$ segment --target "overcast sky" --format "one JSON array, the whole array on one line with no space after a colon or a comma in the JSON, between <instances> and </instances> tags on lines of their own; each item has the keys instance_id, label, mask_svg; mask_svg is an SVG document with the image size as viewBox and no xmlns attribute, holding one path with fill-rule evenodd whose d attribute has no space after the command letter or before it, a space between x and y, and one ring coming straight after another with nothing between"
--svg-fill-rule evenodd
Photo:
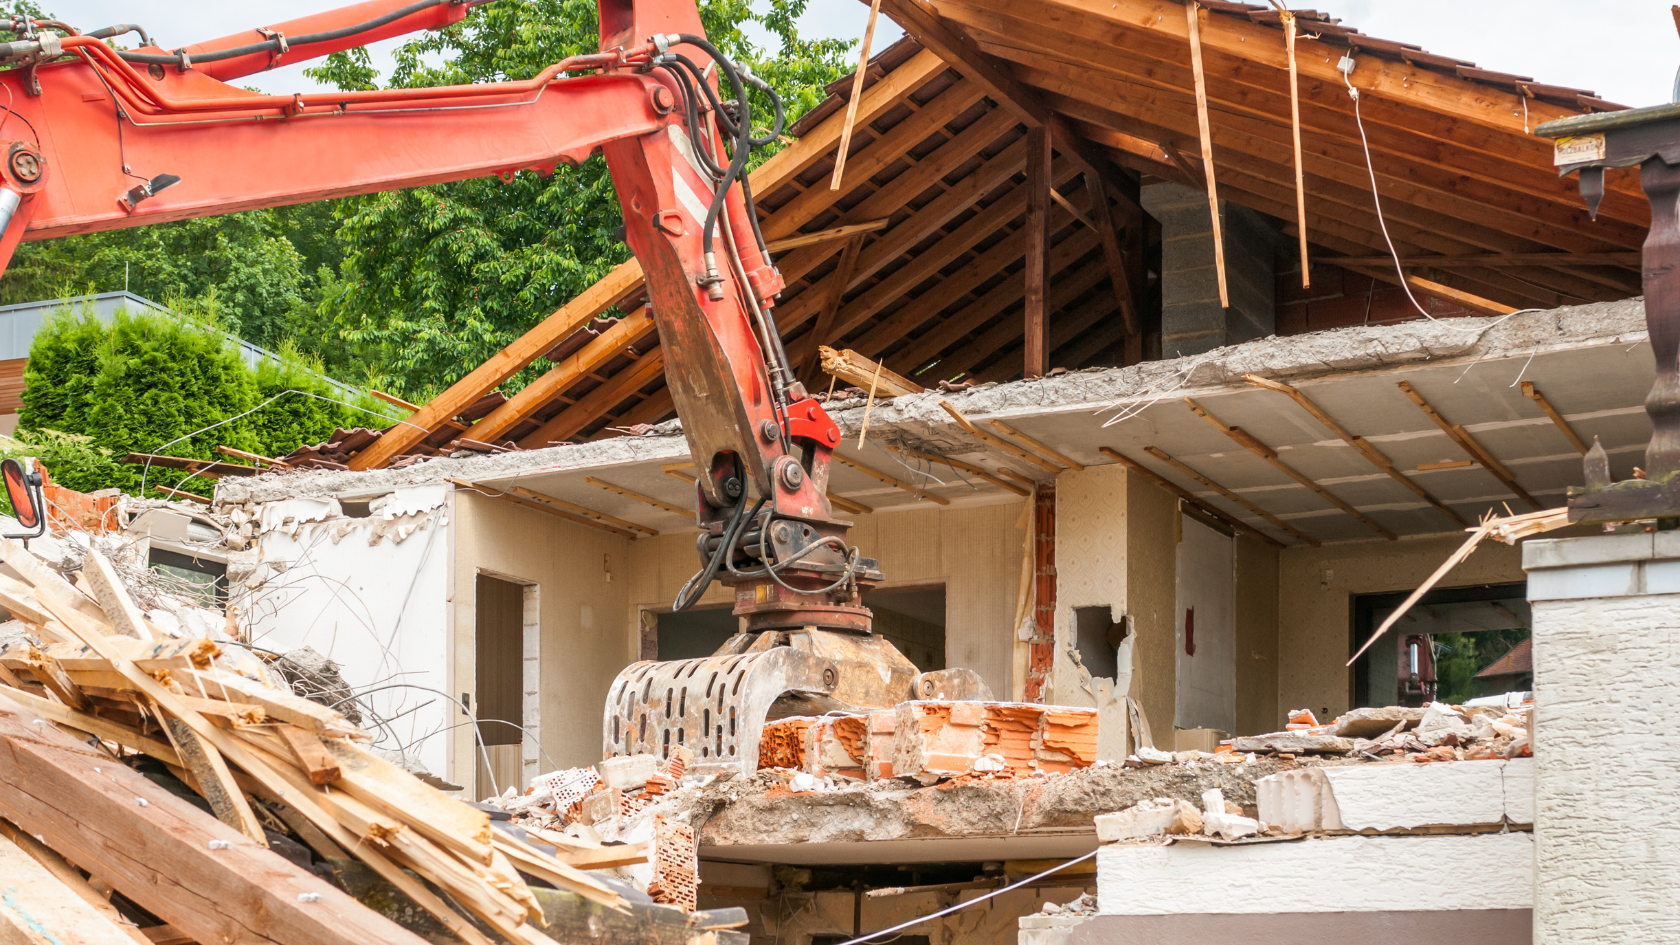
<instances>
[{"instance_id":1,"label":"overcast sky","mask_svg":"<svg viewBox=\"0 0 1680 945\"><path fill-rule=\"evenodd\" d=\"M1650 0L1375 0L1325 0L1312 6L1333 12L1351 26L1376 37L1417 44L1432 52L1472 61L1485 68L1531 76L1541 82L1593 90L1609 100L1636 106L1669 102L1680 53L1680 46L1667 3ZM165 47L186 44L343 5L345 0L43 0L42 6L83 31L118 22L141 22ZM812 0L803 24L807 34L858 37L863 31L868 8L857 0ZM241 81L275 93L313 87L295 65ZM880 45L897 38L899 29L884 17L876 39ZM388 65L391 40L374 48L376 63Z\"/></svg>"}]
</instances>

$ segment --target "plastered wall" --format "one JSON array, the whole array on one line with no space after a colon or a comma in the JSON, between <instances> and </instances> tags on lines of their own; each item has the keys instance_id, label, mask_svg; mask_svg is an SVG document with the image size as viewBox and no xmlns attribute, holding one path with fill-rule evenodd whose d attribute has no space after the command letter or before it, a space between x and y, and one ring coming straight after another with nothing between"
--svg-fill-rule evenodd
<instances>
[{"instance_id":1,"label":"plastered wall","mask_svg":"<svg viewBox=\"0 0 1680 945\"><path fill-rule=\"evenodd\" d=\"M1046 701L1061 705L1092 706L1096 702L1083 685L1080 672L1068 656L1074 626L1073 613L1076 608L1108 606L1114 619L1128 612L1127 471L1114 464L1066 472L1057 478L1056 531L1057 601L1055 624L1056 643L1050 689Z\"/></svg>"},{"instance_id":2,"label":"plastered wall","mask_svg":"<svg viewBox=\"0 0 1680 945\"><path fill-rule=\"evenodd\" d=\"M475 576L481 572L536 587L538 631L534 666L528 642L525 672L537 675L539 756L537 766L540 770L592 764L601 759L601 717L610 682L636 656L625 630L635 620L628 602L633 570L631 546L655 541L647 538L636 542L468 490L454 492L456 537L453 572L453 654L455 689L469 692L475 678ZM474 751L469 728L461 728L453 741L458 774L468 778L473 768L463 763Z\"/></svg>"},{"instance_id":3,"label":"plastered wall","mask_svg":"<svg viewBox=\"0 0 1680 945\"><path fill-rule=\"evenodd\" d=\"M344 517L337 501L310 498L270 503L254 512L259 528L256 547L230 566L233 604L254 645L279 652L307 646L338 663L345 682L360 692L363 704L388 722L380 727L382 748L402 748L434 774L447 771L448 738L435 734L446 727L455 713L431 689L448 691L447 575L453 523L445 508L443 487L424 486L396 492L407 512L397 519Z\"/></svg>"},{"instance_id":4,"label":"plastered wall","mask_svg":"<svg viewBox=\"0 0 1680 945\"><path fill-rule=\"evenodd\" d=\"M1235 646L1236 728L1233 734L1258 734L1275 730L1280 716L1278 701L1279 571L1281 550L1245 532L1239 532L1235 541L1236 575Z\"/></svg>"},{"instance_id":5,"label":"plastered wall","mask_svg":"<svg viewBox=\"0 0 1680 945\"><path fill-rule=\"evenodd\" d=\"M946 594L946 667L967 667L981 674L998 697L1007 698L1013 684L1014 622L1025 536L1016 528L1024 501L1013 497L1007 502L944 508L928 503L926 508L854 516L850 538L865 556L879 558L886 580L880 587L944 584ZM628 656L639 651L639 613L642 609L667 610L680 587L698 568L693 534L685 531L629 543L629 607L620 623L622 646ZM714 584L701 603L725 603L733 600L729 589Z\"/></svg>"},{"instance_id":6,"label":"plastered wall","mask_svg":"<svg viewBox=\"0 0 1680 945\"><path fill-rule=\"evenodd\" d=\"M1148 718L1157 746L1170 747L1176 704L1176 551L1179 514L1177 499L1139 475L1127 473L1128 549L1126 564L1128 611L1133 618L1136 637L1133 692Z\"/></svg>"},{"instance_id":7,"label":"plastered wall","mask_svg":"<svg viewBox=\"0 0 1680 945\"><path fill-rule=\"evenodd\" d=\"M1277 704L1268 730L1282 727L1287 710L1306 707L1317 713L1327 708L1331 717L1349 709L1351 676L1345 664L1350 655L1352 595L1412 590L1422 583L1464 540L1457 534L1435 537L1326 545L1319 548L1293 546L1281 551L1278 569ZM1441 588L1524 581L1520 548L1488 540L1441 582Z\"/></svg>"}]
</instances>

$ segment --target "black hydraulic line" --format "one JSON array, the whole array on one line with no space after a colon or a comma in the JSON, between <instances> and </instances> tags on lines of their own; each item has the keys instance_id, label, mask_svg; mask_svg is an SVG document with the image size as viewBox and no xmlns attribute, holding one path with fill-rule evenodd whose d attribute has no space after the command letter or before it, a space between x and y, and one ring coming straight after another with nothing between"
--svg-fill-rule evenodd
<instances>
[{"instance_id":1,"label":"black hydraulic line","mask_svg":"<svg viewBox=\"0 0 1680 945\"><path fill-rule=\"evenodd\" d=\"M107 39L133 32L139 35L142 46L152 46L153 42L148 33L143 27L137 24L118 24L93 31L84 35L97 39Z\"/></svg>"},{"instance_id":2,"label":"black hydraulic line","mask_svg":"<svg viewBox=\"0 0 1680 945\"><path fill-rule=\"evenodd\" d=\"M292 46L334 41L351 37L437 6L453 4L456 0L420 0L409 5L362 23L323 32L275 38L231 48L192 55L192 61L201 63L221 61L259 53L279 51L282 43ZM117 55L130 63L172 65L181 62L180 54L158 54L118 51ZM482 3L488 0L477 0Z\"/></svg>"}]
</instances>

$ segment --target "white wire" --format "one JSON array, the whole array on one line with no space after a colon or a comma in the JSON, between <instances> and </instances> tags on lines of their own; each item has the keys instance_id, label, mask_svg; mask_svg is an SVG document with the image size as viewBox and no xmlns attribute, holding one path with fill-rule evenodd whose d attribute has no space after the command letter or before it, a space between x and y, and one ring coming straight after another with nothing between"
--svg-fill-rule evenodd
<instances>
[{"instance_id":1,"label":"white wire","mask_svg":"<svg viewBox=\"0 0 1680 945\"><path fill-rule=\"evenodd\" d=\"M1506 314L1491 324L1475 329L1453 325L1434 316L1423 307L1414 296L1406 279L1403 265L1387 229L1381 205L1374 165L1361 115L1359 90L1351 84L1350 70L1342 72L1344 80L1355 106L1355 116L1372 188L1373 201L1380 229L1395 265L1401 287L1418 312L1427 319L1454 330L1473 332L1479 336L1503 321L1515 315L1540 310L1524 309Z\"/></svg>"},{"instance_id":2,"label":"white wire","mask_svg":"<svg viewBox=\"0 0 1680 945\"><path fill-rule=\"evenodd\" d=\"M175 444L245 417L262 409L287 394L297 394L318 399L365 412L383 419L390 420L389 416L354 404L306 391L288 389L275 395L247 411L196 430L156 447L148 453L148 457ZM152 461L149 457L144 466L141 488L143 494ZM427 433L432 432L406 420L396 420L394 425L408 425ZM195 472L179 482L184 483L200 474Z\"/></svg>"},{"instance_id":3,"label":"white wire","mask_svg":"<svg viewBox=\"0 0 1680 945\"><path fill-rule=\"evenodd\" d=\"M1097 850L1074 859L1070 860L1016 883L997 889L971 900L964 901L946 909L928 915L915 918L890 928L866 934L838 944L839 945L858 945L964 909L1025 885L1096 856Z\"/></svg>"}]
</instances>

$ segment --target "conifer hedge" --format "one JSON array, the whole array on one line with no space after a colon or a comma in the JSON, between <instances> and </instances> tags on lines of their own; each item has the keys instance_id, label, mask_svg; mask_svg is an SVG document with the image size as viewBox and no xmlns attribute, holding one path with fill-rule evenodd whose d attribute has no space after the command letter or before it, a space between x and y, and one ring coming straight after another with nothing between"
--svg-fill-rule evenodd
<instances>
[{"instance_id":1,"label":"conifer hedge","mask_svg":"<svg viewBox=\"0 0 1680 945\"><path fill-rule=\"evenodd\" d=\"M268 456L284 455L299 446L329 438L336 427L382 426L391 422L376 400L363 395L347 406L343 392L323 379L312 364L293 350L281 352L281 360L249 368L231 338L206 324L153 312L119 311L108 324L89 311L65 310L50 315L32 341L19 420L19 439L40 442L52 433L74 435L86 460L48 465L55 482L83 491L114 487L136 494L158 483L208 496L212 482L178 470L113 463L128 453L155 453L203 459L228 459L214 449L220 445ZM210 431L194 432L236 417Z\"/></svg>"}]
</instances>

